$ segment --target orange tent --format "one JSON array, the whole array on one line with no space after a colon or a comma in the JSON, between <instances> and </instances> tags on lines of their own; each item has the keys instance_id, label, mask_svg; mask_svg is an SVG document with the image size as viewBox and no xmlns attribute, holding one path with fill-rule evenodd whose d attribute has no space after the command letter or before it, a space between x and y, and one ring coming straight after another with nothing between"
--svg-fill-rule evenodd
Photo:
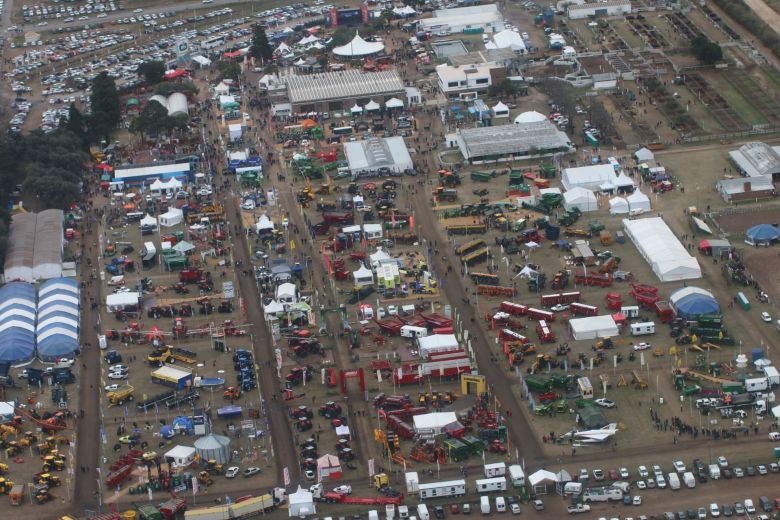
<instances>
[{"instance_id":1,"label":"orange tent","mask_svg":"<svg viewBox=\"0 0 780 520\"><path fill-rule=\"evenodd\" d=\"M306 119L302 121L301 126L302 126L304 130L309 130L318 126L317 122L311 119Z\"/></svg>"}]
</instances>

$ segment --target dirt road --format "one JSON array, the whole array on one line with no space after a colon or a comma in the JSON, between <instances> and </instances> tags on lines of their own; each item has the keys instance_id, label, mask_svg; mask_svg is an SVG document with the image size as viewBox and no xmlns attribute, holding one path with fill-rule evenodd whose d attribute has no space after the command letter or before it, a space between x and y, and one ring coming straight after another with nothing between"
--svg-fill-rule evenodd
<instances>
[{"instance_id":1,"label":"dirt road","mask_svg":"<svg viewBox=\"0 0 780 520\"><path fill-rule=\"evenodd\" d=\"M762 0L744 0L745 3L765 22L779 34L780 34L780 14L769 6Z\"/></svg>"}]
</instances>

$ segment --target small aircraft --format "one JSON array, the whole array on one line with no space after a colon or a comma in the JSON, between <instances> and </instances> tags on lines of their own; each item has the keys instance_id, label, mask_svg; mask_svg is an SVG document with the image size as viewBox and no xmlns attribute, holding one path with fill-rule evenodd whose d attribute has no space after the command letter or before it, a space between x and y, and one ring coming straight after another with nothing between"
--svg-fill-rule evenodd
<instances>
[{"instance_id":1,"label":"small aircraft","mask_svg":"<svg viewBox=\"0 0 780 520\"><path fill-rule=\"evenodd\" d=\"M574 430L571 431L562 435L561 438L565 439L573 437L575 441L582 443L602 443L606 442L612 438L618 430L616 423L611 423L599 429L578 431Z\"/></svg>"}]
</instances>

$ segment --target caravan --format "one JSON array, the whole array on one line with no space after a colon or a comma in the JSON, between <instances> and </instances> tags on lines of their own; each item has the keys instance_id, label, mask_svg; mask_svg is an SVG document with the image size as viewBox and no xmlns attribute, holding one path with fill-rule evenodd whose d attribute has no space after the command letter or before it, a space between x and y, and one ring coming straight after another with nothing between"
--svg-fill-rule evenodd
<instances>
[{"instance_id":1,"label":"caravan","mask_svg":"<svg viewBox=\"0 0 780 520\"><path fill-rule=\"evenodd\" d=\"M523 469L520 465L510 465L508 468L509 475L511 482L514 487L521 487L525 485L525 477Z\"/></svg>"},{"instance_id":2,"label":"caravan","mask_svg":"<svg viewBox=\"0 0 780 520\"><path fill-rule=\"evenodd\" d=\"M476 481L476 492L481 494L482 493L489 493L497 491L506 491L506 480L504 476L492 478L482 479Z\"/></svg>"}]
</instances>

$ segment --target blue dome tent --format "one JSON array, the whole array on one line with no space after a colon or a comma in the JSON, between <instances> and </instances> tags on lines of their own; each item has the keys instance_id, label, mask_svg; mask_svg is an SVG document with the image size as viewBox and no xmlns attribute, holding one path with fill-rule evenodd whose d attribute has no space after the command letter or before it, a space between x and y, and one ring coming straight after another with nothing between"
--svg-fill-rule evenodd
<instances>
[{"instance_id":1,"label":"blue dome tent","mask_svg":"<svg viewBox=\"0 0 780 520\"><path fill-rule=\"evenodd\" d=\"M0 288L0 362L15 365L26 363L34 359L35 345L35 315L36 307L35 289L31 284L24 282L12 282Z\"/></svg>"},{"instance_id":2,"label":"blue dome tent","mask_svg":"<svg viewBox=\"0 0 780 520\"><path fill-rule=\"evenodd\" d=\"M702 315L720 314L720 306L716 299L709 291L696 287L684 287L674 292L670 297L669 301L676 314L681 317L688 319L695 318Z\"/></svg>"},{"instance_id":3,"label":"blue dome tent","mask_svg":"<svg viewBox=\"0 0 780 520\"><path fill-rule=\"evenodd\" d=\"M780 239L780 229L774 225L768 224L759 224L749 228L746 232L746 238L745 242L751 245L757 246L762 245L769 245L774 241Z\"/></svg>"}]
</instances>

